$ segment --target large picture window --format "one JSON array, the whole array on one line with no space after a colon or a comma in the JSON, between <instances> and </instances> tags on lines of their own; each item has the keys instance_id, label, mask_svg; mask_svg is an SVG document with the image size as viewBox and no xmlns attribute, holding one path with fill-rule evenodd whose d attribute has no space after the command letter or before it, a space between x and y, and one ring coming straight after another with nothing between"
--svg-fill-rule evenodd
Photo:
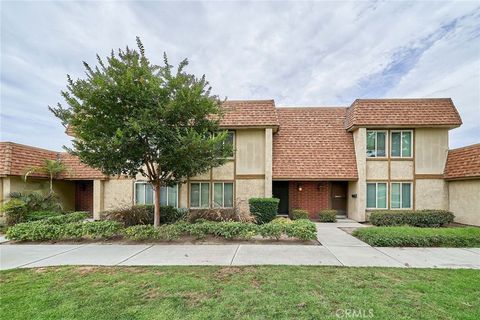
<instances>
[{"instance_id":1,"label":"large picture window","mask_svg":"<svg viewBox=\"0 0 480 320\"><path fill-rule=\"evenodd\" d=\"M154 194L153 189L151 184L147 182L135 182L135 204L154 204ZM162 186L160 190L160 206L168 206L178 207L178 185L170 187Z\"/></svg>"},{"instance_id":2,"label":"large picture window","mask_svg":"<svg viewBox=\"0 0 480 320\"><path fill-rule=\"evenodd\" d=\"M215 182L213 188L213 207L229 208L233 207L233 183Z\"/></svg>"},{"instance_id":3,"label":"large picture window","mask_svg":"<svg viewBox=\"0 0 480 320\"><path fill-rule=\"evenodd\" d=\"M410 209L412 206L412 184L408 182L403 182L401 183L391 183L391 188L390 205L392 209Z\"/></svg>"},{"instance_id":4,"label":"large picture window","mask_svg":"<svg viewBox=\"0 0 480 320\"><path fill-rule=\"evenodd\" d=\"M190 186L190 207L193 208L208 208L209 206L209 194L210 184L208 183L191 183Z\"/></svg>"},{"instance_id":5,"label":"large picture window","mask_svg":"<svg viewBox=\"0 0 480 320\"><path fill-rule=\"evenodd\" d=\"M367 183L367 209L383 209L387 208L387 183Z\"/></svg>"},{"instance_id":6,"label":"large picture window","mask_svg":"<svg viewBox=\"0 0 480 320\"><path fill-rule=\"evenodd\" d=\"M386 135L387 137L386 131L367 131L367 145L366 147L367 157L386 157L386 149L387 151L386 140L387 142Z\"/></svg>"},{"instance_id":7,"label":"large picture window","mask_svg":"<svg viewBox=\"0 0 480 320\"><path fill-rule=\"evenodd\" d=\"M412 157L412 131L410 130L408 131L391 131L391 157Z\"/></svg>"}]
</instances>

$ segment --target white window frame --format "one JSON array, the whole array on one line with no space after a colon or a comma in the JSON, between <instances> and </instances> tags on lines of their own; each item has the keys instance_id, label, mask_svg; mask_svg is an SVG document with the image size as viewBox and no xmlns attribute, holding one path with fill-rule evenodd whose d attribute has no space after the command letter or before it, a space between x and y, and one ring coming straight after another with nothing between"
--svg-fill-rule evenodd
<instances>
[{"instance_id":1,"label":"white window frame","mask_svg":"<svg viewBox=\"0 0 480 320\"><path fill-rule=\"evenodd\" d=\"M391 210L406 210L413 209L413 182L409 181L392 181L391 180L390 185L395 184L400 184L400 208L393 208L391 202L388 203ZM410 206L406 208L402 207L403 201L403 184L410 184ZM389 198L392 199L391 195L389 193ZM390 188L391 191L394 188Z\"/></svg>"},{"instance_id":2,"label":"white window frame","mask_svg":"<svg viewBox=\"0 0 480 320\"><path fill-rule=\"evenodd\" d=\"M392 143L392 133L400 133L400 156L392 156L392 149L389 150L389 156L392 158L405 158L409 159L413 158L414 154L414 134L413 130L390 130L389 139L389 141L390 145L394 145ZM403 156L403 140L402 138L403 132L410 132L411 140L411 155L409 156Z\"/></svg>"},{"instance_id":3,"label":"white window frame","mask_svg":"<svg viewBox=\"0 0 480 320\"><path fill-rule=\"evenodd\" d=\"M233 206L235 195L234 187L235 188L233 181L215 181L211 184L213 184L212 189L212 195L211 197L212 201L211 206L214 208L231 208L235 207ZM232 184L232 206L230 207L225 207L225 200L224 185L227 184ZM215 184L221 184L222 186L222 202L221 206L215 206Z\"/></svg>"},{"instance_id":4,"label":"white window frame","mask_svg":"<svg viewBox=\"0 0 480 320\"><path fill-rule=\"evenodd\" d=\"M149 181L135 181L134 186L134 204L137 205L151 205L146 203L146 195L147 197L146 190L146 185L151 183L147 182ZM137 204L137 200L136 191L138 187L138 185L142 185L144 189L144 199L143 204ZM176 206L173 207L178 208L179 206L179 187L177 183L176 186ZM153 190L152 189L153 195L153 199L155 202L155 195ZM167 190L167 206L168 204L168 188Z\"/></svg>"},{"instance_id":5,"label":"white window frame","mask_svg":"<svg viewBox=\"0 0 480 320\"><path fill-rule=\"evenodd\" d=\"M366 184L367 184L366 191L366 199L365 197L366 205L366 209L371 210L377 210L375 209L383 210L388 209L389 205L389 183L385 181L384 182L380 181L381 182L371 181L367 181ZM386 188L386 206L383 208L378 207L378 184L385 184ZM375 205L375 207L368 207L368 184L375 184L376 186Z\"/></svg>"},{"instance_id":6,"label":"white window frame","mask_svg":"<svg viewBox=\"0 0 480 320\"><path fill-rule=\"evenodd\" d=\"M189 185L189 202L188 204L189 208L194 209L206 209L211 208L211 201L212 187L210 181L203 182L201 181L195 182L197 181L193 182L190 182ZM199 197L199 205L201 205L202 201L202 189L201 184L207 184L209 185L209 189L208 196L209 197L208 202L206 207L195 207L191 206L191 193L192 187L191 189L192 184L200 184Z\"/></svg>"},{"instance_id":7,"label":"white window frame","mask_svg":"<svg viewBox=\"0 0 480 320\"><path fill-rule=\"evenodd\" d=\"M369 158L378 158L383 159L388 157L389 155L389 140L388 135L389 137L388 130L367 130L366 133L366 138L365 142L366 152L369 150L367 150L368 142L368 133L371 132L375 132L375 156L368 156L368 154L366 154L366 157ZM381 132L385 134L385 156L378 156L377 153L377 140L378 142L377 133L380 132Z\"/></svg>"}]
</instances>

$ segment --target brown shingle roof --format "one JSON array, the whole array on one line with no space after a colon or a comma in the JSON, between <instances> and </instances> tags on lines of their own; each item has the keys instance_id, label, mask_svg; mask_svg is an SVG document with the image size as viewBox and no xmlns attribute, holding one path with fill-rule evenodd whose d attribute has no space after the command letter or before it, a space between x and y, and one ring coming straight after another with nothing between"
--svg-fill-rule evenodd
<instances>
[{"instance_id":1,"label":"brown shingle roof","mask_svg":"<svg viewBox=\"0 0 480 320\"><path fill-rule=\"evenodd\" d=\"M356 99L348 109L345 124L346 129L351 130L357 127L383 127L387 126L406 127L432 127L439 126L452 128L460 126L462 122L458 112L450 98L439 98L435 99Z\"/></svg>"},{"instance_id":2,"label":"brown shingle roof","mask_svg":"<svg viewBox=\"0 0 480 320\"><path fill-rule=\"evenodd\" d=\"M59 158L63 161L67 168L66 172L62 173L59 177L61 179L78 180L76 179L98 179L107 178L100 171L92 168L84 164L76 157L64 152L58 152L34 147L11 142L0 142L0 176L21 176L25 174L27 170L33 167L42 165L45 159L55 160ZM37 177L46 177L45 173L34 173L30 176Z\"/></svg>"},{"instance_id":3,"label":"brown shingle roof","mask_svg":"<svg viewBox=\"0 0 480 320\"><path fill-rule=\"evenodd\" d=\"M354 180L358 179L353 138L352 133L346 131L344 127L346 108L332 107L319 107L317 108L276 108L280 125L279 130L273 137L273 179L324 180Z\"/></svg>"},{"instance_id":4,"label":"brown shingle roof","mask_svg":"<svg viewBox=\"0 0 480 320\"><path fill-rule=\"evenodd\" d=\"M445 179L459 179L480 178L480 143L456 149L449 150L447 161L444 174Z\"/></svg>"},{"instance_id":5,"label":"brown shingle roof","mask_svg":"<svg viewBox=\"0 0 480 320\"><path fill-rule=\"evenodd\" d=\"M231 100L223 103L224 111L225 111L224 116L221 120L220 125L223 127L278 127L279 124L276 110L274 100Z\"/></svg>"}]
</instances>

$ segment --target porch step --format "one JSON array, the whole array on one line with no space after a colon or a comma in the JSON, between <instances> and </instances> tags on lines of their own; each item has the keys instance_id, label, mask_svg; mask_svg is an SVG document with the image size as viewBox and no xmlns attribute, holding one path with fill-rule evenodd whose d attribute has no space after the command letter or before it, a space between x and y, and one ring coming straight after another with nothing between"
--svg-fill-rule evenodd
<instances>
[{"instance_id":1,"label":"porch step","mask_svg":"<svg viewBox=\"0 0 480 320\"><path fill-rule=\"evenodd\" d=\"M345 215L336 215L336 219L338 220L347 219L347 216Z\"/></svg>"}]
</instances>

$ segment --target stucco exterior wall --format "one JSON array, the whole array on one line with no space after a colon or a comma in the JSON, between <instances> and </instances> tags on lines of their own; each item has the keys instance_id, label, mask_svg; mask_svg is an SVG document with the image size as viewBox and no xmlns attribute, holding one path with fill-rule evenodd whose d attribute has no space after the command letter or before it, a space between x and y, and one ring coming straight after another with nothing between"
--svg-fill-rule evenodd
<instances>
[{"instance_id":1,"label":"stucco exterior wall","mask_svg":"<svg viewBox=\"0 0 480 320\"><path fill-rule=\"evenodd\" d=\"M240 180L236 180L235 185L235 198L236 204L239 209L244 211L249 212L249 208L248 201L250 198L257 197L264 197L265 187L264 185L265 181L264 179L242 179Z\"/></svg>"},{"instance_id":2,"label":"stucco exterior wall","mask_svg":"<svg viewBox=\"0 0 480 320\"><path fill-rule=\"evenodd\" d=\"M349 182L348 187L347 201L348 213L349 218L362 222L366 220L366 215L365 211L366 207L366 173L367 169L366 158L366 128L359 128L353 132L356 159L357 165L358 181L354 182ZM356 198L352 198L352 194L357 194Z\"/></svg>"},{"instance_id":3,"label":"stucco exterior wall","mask_svg":"<svg viewBox=\"0 0 480 320\"><path fill-rule=\"evenodd\" d=\"M212 169L212 179L215 180L234 180L235 172L235 165L233 160L231 160L219 167L217 167Z\"/></svg>"},{"instance_id":4,"label":"stucco exterior wall","mask_svg":"<svg viewBox=\"0 0 480 320\"><path fill-rule=\"evenodd\" d=\"M387 160L367 160L366 163L366 179L369 180L385 180L389 178L388 171L388 165L389 165Z\"/></svg>"},{"instance_id":5,"label":"stucco exterior wall","mask_svg":"<svg viewBox=\"0 0 480 320\"><path fill-rule=\"evenodd\" d=\"M414 152L415 160L415 174L443 174L448 153L448 129L418 128L415 131L415 141L414 145L415 153Z\"/></svg>"},{"instance_id":6,"label":"stucco exterior wall","mask_svg":"<svg viewBox=\"0 0 480 320\"><path fill-rule=\"evenodd\" d=\"M390 179L393 180L413 180L414 173L413 170L413 161L398 161L392 159L390 163Z\"/></svg>"},{"instance_id":7,"label":"stucco exterior wall","mask_svg":"<svg viewBox=\"0 0 480 320\"><path fill-rule=\"evenodd\" d=\"M104 190L103 189L104 205L103 210L110 210L130 206L134 204L133 198L134 186L133 188L134 180L132 179L114 179L107 180L103 182Z\"/></svg>"},{"instance_id":8,"label":"stucco exterior wall","mask_svg":"<svg viewBox=\"0 0 480 320\"><path fill-rule=\"evenodd\" d=\"M480 226L480 179L474 179L476 180L448 181L449 199L449 210L455 214L455 221L459 223L471 225Z\"/></svg>"},{"instance_id":9,"label":"stucco exterior wall","mask_svg":"<svg viewBox=\"0 0 480 320\"><path fill-rule=\"evenodd\" d=\"M265 129L251 129L249 130L236 130L236 162L237 160L236 169L236 174L265 174L265 157L266 153L265 148Z\"/></svg>"},{"instance_id":10,"label":"stucco exterior wall","mask_svg":"<svg viewBox=\"0 0 480 320\"><path fill-rule=\"evenodd\" d=\"M273 162L273 131L270 127L265 130L265 197L272 197L272 182L273 170L272 166Z\"/></svg>"},{"instance_id":11,"label":"stucco exterior wall","mask_svg":"<svg viewBox=\"0 0 480 320\"><path fill-rule=\"evenodd\" d=\"M189 207L188 198L188 184L186 183L179 185L179 191L178 189L179 195L179 207L182 208L187 208Z\"/></svg>"},{"instance_id":12,"label":"stucco exterior wall","mask_svg":"<svg viewBox=\"0 0 480 320\"><path fill-rule=\"evenodd\" d=\"M424 209L448 209L448 189L447 182L442 179L417 179L415 187L415 209L419 210Z\"/></svg>"}]
</instances>

